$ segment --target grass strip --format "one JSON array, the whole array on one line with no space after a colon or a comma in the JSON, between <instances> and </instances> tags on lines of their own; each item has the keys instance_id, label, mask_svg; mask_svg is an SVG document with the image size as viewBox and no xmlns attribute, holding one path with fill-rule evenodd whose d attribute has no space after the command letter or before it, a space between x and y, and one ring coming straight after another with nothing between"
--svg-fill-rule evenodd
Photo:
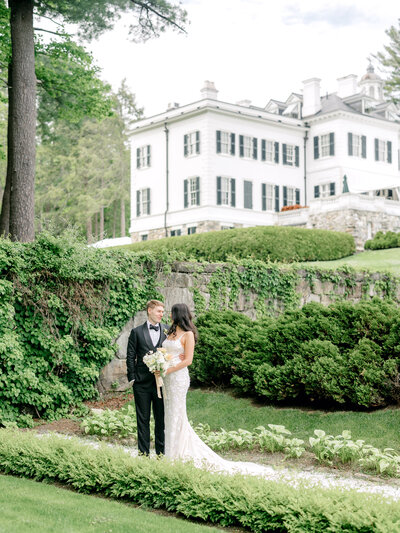
<instances>
[{"instance_id":1,"label":"grass strip","mask_svg":"<svg viewBox=\"0 0 400 533\"><path fill-rule=\"evenodd\" d=\"M0 471L11 474L42 480L57 481L68 484L78 491L86 493L97 493L152 508L159 508L224 526L243 526L256 533L269 531L290 532L373 532L386 533L400 531L400 503L390 501L376 495L361 494L356 492L302 487L295 488L284 484L240 475L231 476L200 470L189 464L177 463L172 464L167 460L158 460L131 457L123 451L102 445L96 450L74 439L68 440L55 436L38 438L33 434L3 428L0 432Z\"/></svg>"}]
</instances>

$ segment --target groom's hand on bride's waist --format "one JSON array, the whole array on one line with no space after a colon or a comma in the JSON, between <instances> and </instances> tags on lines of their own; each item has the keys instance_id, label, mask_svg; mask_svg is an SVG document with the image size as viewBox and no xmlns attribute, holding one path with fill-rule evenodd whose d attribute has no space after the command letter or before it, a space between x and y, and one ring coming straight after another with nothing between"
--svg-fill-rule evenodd
<instances>
[{"instance_id":1,"label":"groom's hand on bride's waist","mask_svg":"<svg viewBox=\"0 0 400 533\"><path fill-rule=\"evenodd\" d=\"M180 360L182 361L186 358L185 357L184 353L183 353L179 355Z\"/></svg>"}]
</instances>

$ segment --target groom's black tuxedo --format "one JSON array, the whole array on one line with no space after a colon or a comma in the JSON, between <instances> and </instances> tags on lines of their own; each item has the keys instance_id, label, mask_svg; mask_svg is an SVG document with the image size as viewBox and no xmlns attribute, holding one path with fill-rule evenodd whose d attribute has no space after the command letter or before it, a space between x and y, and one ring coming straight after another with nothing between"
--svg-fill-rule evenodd
<instances>
[{"instance_id":1,"label":"groom's black tuxedo","mask_svg":"<svg viewBox=\"0 0 400 533\"><path fill-rule=\"evenodd\" d=\"M138 447L140 452L148 455L150 446L150 417L151 405L153 408L153 414L155 422L155 448L157 454L164 454L164 412L163 399L157 398L157 392L155 378L143 361L143 357L150 351L153 351L162 344L166 337L164 330L169 328L164 324L160 324L160 330L158 340L154 346L152 342L147 322L133 329L132 330L129 337L127 351L127 372L129 381L134 380L133 387L137 417L138 439Z\"/></svg>"}]
</instances>

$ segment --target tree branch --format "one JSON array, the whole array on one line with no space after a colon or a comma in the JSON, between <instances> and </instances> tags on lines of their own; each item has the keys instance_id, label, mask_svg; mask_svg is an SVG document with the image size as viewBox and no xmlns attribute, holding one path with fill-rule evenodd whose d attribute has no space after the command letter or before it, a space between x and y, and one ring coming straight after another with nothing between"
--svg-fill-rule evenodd
<instances>
[{"instance_id":1,"label":"tree branch","mask_svg":"<svg viewBox=\"0 0 400 533\"><path fill-rule=\"evenodd\" d=\"M65 37L69 35L65 33L63 33L53 32L53 31L41 28L34 27L33 30L36 31L44 32L53 34L61 37Z\"/></svg>"},{"instance_id":2,"label":"tree branch","mask_svg":"<svg viewBox=\"0 0 400 533\"><path fill-rule=\"evenodd\" d=\"M140 0L131 0L132 4L140 6L140 7L148 12L150 12L149 11L153 13L158 17L166 21L171 24L184 33L187 33L185 29L172 20L155 9L151 6L145 3Z\"/></svg>"},{"instance_id":3,"label":"tree branch","mask_svg":"<svg viewBox=\"0 0 400 533\"><path fill-rule=\"evenodd\" d=\"M58 22L50 17L45 15L40 15L34 12L35 16L42 18L42 17L47 19L51 21L53 23L61 27L63 26L62 23Z\"/></svg>"}]
</instances>

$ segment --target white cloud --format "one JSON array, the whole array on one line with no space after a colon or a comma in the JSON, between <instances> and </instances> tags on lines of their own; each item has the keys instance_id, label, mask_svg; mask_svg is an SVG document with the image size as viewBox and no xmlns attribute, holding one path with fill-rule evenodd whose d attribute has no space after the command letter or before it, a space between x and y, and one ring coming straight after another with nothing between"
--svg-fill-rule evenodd
<instances>
[{"instance_id":1,"label":"white cloud","mask_svg":"<svg viewBox=\"0 0 400 533\"><path fill-rule=\"evenodd\" d=\"M147 116L165 110L168 102L189 103L199 98L202 84L206 78L215 82L221 100L232 101L248 98L256 105L264 106L270 98L284 99L293 91L301 91L302 80L315 76L322 78L322 90L336 90L336 78L352 73L363 75L368 63L366 58L382 49L386 40L385 29L398 23L394 1L388 0L355 0L333 4L314 0L293 1L235 0L187 0L182 3L188 12L191 23L187 29L187 36L169 31L159 38L143 44L130 43L121 23L115 31L105 35L92 46L96 59L103 69L103 77L116 87L125 76L131 88L136 94L138 103L144 105Z\"/></svg>"}]
</instances>

